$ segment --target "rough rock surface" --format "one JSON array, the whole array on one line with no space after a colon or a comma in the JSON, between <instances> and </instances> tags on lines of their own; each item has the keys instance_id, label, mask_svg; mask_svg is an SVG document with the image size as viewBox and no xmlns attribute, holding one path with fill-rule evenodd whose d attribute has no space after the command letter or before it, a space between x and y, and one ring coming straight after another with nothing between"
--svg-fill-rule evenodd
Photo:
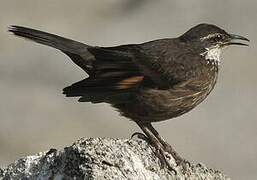
<instances>
[{"instance_id":1,"label":"rough rock surface","mask_svg":"<svg viewBox=\"0 0 257 180\"><path fill-rule=\"evenodd\" d=\"M6 167L7 168L0 169L0 179L37 179L41 180L46 179L53 179L57 180L66 179L77 179L100 180L104 179L111 180L120 180L124 179L139 180L166 180L170 179L183 180L183 179L196 180L200 179L209 180L213 179L217 180L230 179L218 171L210 169L201 164L194 165L192 163L183 174L182 168L176 166L172 157L170 157L170 161L177 173L160 168L160 162L154 153L154 149L148 145L145 141L138 139L134 140L134 139L127 140L104 138L89 138L87 139L81 139L74 143L72 146L64 148L64 150L60 151L52 149L47 152L40 153L20 159Z\"/></svg>"}]
</instances>

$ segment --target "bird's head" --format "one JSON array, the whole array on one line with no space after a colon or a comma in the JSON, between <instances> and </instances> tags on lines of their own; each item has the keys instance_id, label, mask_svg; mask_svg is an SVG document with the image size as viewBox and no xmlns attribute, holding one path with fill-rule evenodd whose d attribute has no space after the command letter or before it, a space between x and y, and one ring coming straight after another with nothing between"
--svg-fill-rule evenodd
<instances>
[{"instance_id":1,"label":"bird's head","mask_svg":"<svg viewBox=\"0 0 257 180\"><path fill-rule=\"evenodd\" d=\"M208 48L217 47L222 48L231 45L240 45L247 46L249 45L238 41L248 41L249 43L249 39L239 35L231 34L228 33L224 30L214 25L208 24L200 24L192 28L182 35L181 38L182 39L190 43L190 42L195 43L200 43L203 47Z\"/></svg>"},{"instance_id":2,"label":"bird's head","mask_svg":"<svg viewBox=\"0 0 257 180\"><path fill-rule=\"evenodd\" d=\"M219 61L219 56L223 48L231 45L235 45L248 46L248 44L242 42L245 41L249 42L249 39L239 35L231 34L228 33L224 30L214 25L208 24L199 24L189 30L180 37L181 40L192 45L200 50L202 54L205 54L214 57L209 57Z\"/></svg>"}]
</instances>

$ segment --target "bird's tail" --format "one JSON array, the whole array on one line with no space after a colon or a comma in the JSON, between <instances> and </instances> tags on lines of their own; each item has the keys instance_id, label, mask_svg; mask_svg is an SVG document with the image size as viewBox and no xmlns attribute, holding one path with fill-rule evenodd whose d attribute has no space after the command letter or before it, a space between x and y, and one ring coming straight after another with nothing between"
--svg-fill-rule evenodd
<instances>
[{"instance_id":1,"label":"bird's tail","mask_svg":"<svg viewBox=\"0 0 257 180\"><path fill-rule=\"evenodd\" d=\"M13 34L36 42L42 44L55 48L60 50L69 56L74 62L75 63L88 73L90 73L91 60L90 57L92 56L87 50L90 46L80 42L69 39L56 35L41 31L25 27L13 25L9 27L8 31L13 33Z\"/></svg>"},{"instance_id":2,"label":"bird's tail","mask_svg":"<svg viewBox=\"0 0 257 180\"><path fill-rule=\"evenodd\" d=\"M56 35L41 31L25 27L13 25L9 27L9 31L18 36L23 37L27 39L29 39L38 43L44 44L45 45L50 46L63 51L73 51L82 47L84 47L88 45L69 39Z\"/></svg>"}]
</instances>

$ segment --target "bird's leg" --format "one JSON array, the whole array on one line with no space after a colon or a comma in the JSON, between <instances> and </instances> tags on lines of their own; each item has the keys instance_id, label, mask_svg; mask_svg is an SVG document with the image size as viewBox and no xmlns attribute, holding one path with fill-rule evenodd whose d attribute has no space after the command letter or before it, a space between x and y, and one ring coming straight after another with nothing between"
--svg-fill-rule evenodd
<instances>
[{"instance_id":1,"label":"bird's leg","mask_svg":"<svg viewBox=\"0 0 257 180\"><path fill-rule=\"evenodd\" d=\"M148 128L154 135L159 141L163 146L165 151L171 154L172 156L175 160L177 165L182 165L184 169L185 167L186 169L186 164L190 164L187 162L182 158L179 155L172 147L172 146L165 141L156 130L150 123L146 125Z\"/></svg>"},{"instance_id":2,"label":"bird's leg","mask_svg":"<svg viewBox=\"0 0 257 180\"><path fill-rule=\"evenodd\" d=\"M145 134L150 142L156 149L156 155L159 159L161 163L162 168L163 167L166 166L169 170L174 171L176 174L176 172L171 166L165 154L166 150L165 152L163 145L160 142L151 131L147 125L146 123L138 123L137 121L137 123L142 130Z\"/></svg>"}]
</instances>

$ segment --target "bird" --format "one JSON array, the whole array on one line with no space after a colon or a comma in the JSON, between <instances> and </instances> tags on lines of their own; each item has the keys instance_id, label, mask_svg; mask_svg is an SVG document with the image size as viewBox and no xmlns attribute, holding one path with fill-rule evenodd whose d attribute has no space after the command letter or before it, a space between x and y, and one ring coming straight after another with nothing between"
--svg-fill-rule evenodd
<instances>
[{"instance_id":1,"label":"bird","mask_svg":"<svg viewBox=\"0 0 257 180\"><path fill-rule=\"evenodd\" d=\"M155 147L157 157L159 158L162 167L172 168L167 157L167 152L174 158L177 165L181 165L185 164L185 160L178 154L172 146L167 143L153 126L152 123L168 120L182 115L190 111L203 101L210 93L216 84L221 63L221 54L224 48L234 45L248 46L249 39L239 35L234 34L230 34L221 28L212 24L203 23L195 26L176 38L166 38L154 40L138 44L129 44L110 47L91 46L83 43L56 35L22 26L13 25L9 27L9 31L15 35L58 49L68 56L74 63L84 70L87 77L63 89L63 94L69 97L79 97L78 102L107 103L119 111L121 115L133 121L140 127L144 134L143 135L152 146Z\"/></svg>"}]
</instances>

